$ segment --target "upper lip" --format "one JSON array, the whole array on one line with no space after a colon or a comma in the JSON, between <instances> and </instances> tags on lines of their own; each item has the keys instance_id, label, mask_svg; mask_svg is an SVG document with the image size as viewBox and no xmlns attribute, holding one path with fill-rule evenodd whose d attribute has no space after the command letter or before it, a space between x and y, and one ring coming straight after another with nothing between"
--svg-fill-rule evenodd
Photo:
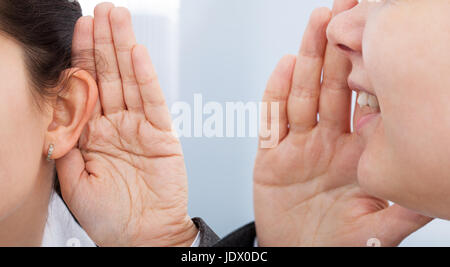
<instances>
[{"instance_id":1,"label":"upper lip","mask_svg":"<svg viewBox=\"0 0 450 267\"><path fill-rule=\"evenodd\" d=\"M348 85L350 89L359 93L360 92L364 92L368 93L372 95L374 95L376 94L372 91L361 85L353 80L349 77L348 81Z\"/></svg>"}]
</instances>

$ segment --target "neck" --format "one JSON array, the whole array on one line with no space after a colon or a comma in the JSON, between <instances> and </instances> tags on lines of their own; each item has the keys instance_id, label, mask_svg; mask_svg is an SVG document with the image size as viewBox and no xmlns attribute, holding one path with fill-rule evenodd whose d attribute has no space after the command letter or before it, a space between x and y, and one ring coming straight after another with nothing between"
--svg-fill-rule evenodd
<instances>
[{"instance_id":1,"label":"neck","mask_svg":"<svg viewBox=\"0 0 450 267\"><path fill-rule=\"evenodd\" d=\"M48 207L52 191L53 181L53 168L47 167L46 174L40 174L38 179L35 179L36 182L31 193L22 203L13 213L0 221L0 246L15 247L19 246L36 247L41 245L48 213Z\"/></svg>"}]
</instances>

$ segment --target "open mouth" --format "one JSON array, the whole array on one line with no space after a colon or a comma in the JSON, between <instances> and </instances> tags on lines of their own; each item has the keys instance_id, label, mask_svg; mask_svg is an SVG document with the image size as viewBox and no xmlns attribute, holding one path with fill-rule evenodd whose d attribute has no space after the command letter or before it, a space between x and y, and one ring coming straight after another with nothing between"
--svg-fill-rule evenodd
<instances>
[{"instance_id":1,"label":"open mouth","mask_svg":"<svg viewBox=\"0 0 450 267\"><path fill-rule=\"evenodd\" d=\"M351 90L357 92L357 104L355 109L354 124L356 132L361 132L365 127L376 119L381 113L379 102L377 96L373 93L360 86L353 82L354 81L349 80L349 86Z\"/></svg>"},{"instance_id":2,"label":"open mouth","mask_svg":"<svg viewBox=\"0 0 450 267\"><path fill-rule=\"evenodd\" d=\"M378 100L376 96L371 94L364 91L359 91L357 99L357 106L355 112L355 128L357 132L361 131L365 126L371 122L380 115L380 108Z\"/></svg>"}]
</instances>

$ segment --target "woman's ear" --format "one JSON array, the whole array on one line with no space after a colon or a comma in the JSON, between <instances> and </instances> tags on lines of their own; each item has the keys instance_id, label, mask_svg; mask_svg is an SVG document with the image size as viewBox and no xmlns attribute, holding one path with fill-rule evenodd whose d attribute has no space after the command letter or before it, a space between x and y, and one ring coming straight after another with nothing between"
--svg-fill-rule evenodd
<instances>
[{"instance_id":1,"label":"woman's ear","mask_svg":"<svg viewBox=\"0 0 450 267\"><path fill-rule=\"evenodd\" d=\"M86 71L78 69L70 69L66 71L69 76L69 78L64 89L56 98L54 103L52 120L47 130L46 137L46 141L44 147L44 155L47 155L50 145L53 144L54 148L51 159L58 159L64 156L71 151L73 147L77 144L83 130L92 115L98 99L98 90L97 83L90 74Z\"/></svg>"}]
</instances>

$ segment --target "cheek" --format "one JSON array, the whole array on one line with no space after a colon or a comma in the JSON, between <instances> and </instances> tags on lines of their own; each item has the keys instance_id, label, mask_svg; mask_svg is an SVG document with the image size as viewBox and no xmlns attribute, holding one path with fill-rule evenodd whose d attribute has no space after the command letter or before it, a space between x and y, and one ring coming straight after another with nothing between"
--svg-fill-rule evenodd
<instances>
[{"instance_id":1,"label":"cheek","mask_svg":"<svg viewBox=\"0 0 450 267\"><path fill-rule=\"evenodd\" d=\"M44 132L40 125L38 113L33 105L31 97L25 86L21 77L8 76L8 79L1 78L4 74L4 72L0 74L0 79L3 81L0 87L0 194L1 198L0 203L0 220L6 217L25 201L37 182L40 163L42 157L43 135Z\"/></svg>"},{"instance_id":2,"label":"cheek","mask_svg":"<svg viewBox=\"0 0 450 267\"><path fill-rule=\"evenodd\" d=\"M365 66L379 99L382 112L382 124L371 140L361 160L359 173L362 184L377 195L432 216L449 217L447 210L450 203L450 169L449 165L450 157L450 108L448 104L450 98L450 53L446 44L450 43L449 34L441 34L447 31L449 20L446 14L434 9L414 15L414 10L409 10L393 16L393 10L378 15L375 23L367 25L364 47L364 58ZM423 21L430 22L424 25Z\"/></svg>"}]
</instances>

